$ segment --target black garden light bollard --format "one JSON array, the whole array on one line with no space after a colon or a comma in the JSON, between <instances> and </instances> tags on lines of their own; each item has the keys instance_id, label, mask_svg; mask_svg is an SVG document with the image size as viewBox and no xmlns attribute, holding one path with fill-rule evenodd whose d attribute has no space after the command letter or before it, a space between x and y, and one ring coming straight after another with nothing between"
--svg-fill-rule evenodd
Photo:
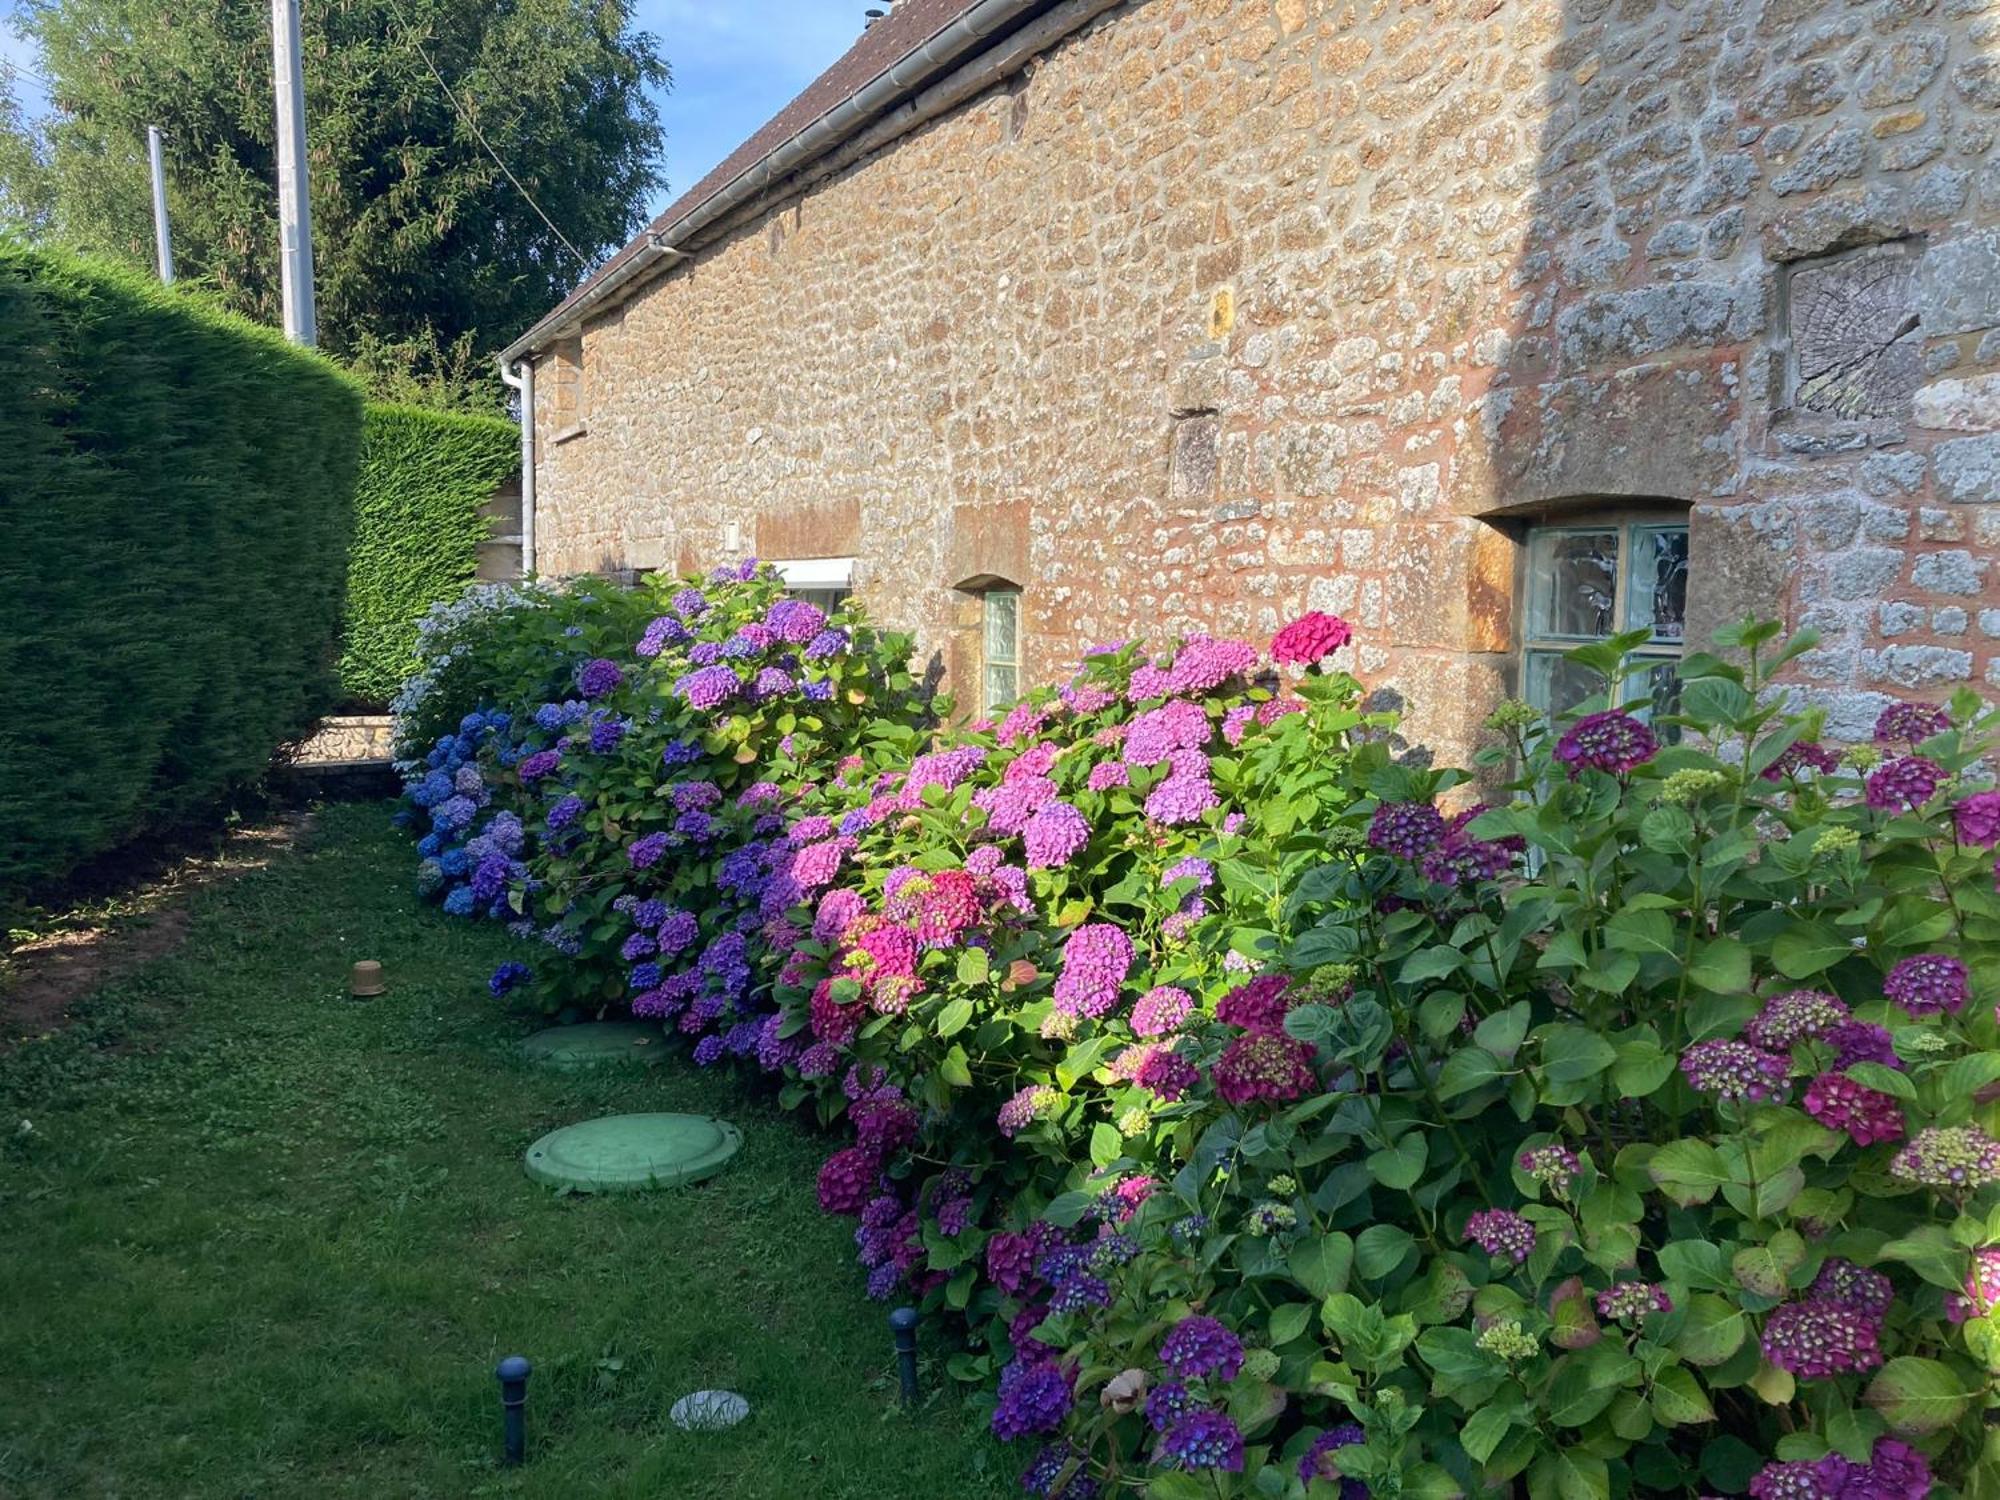
<instances>
[{"instance_id":1,"label":"black garden light bollard","mask_svg":"<svg viewBox=\"0 0 2000 1500\"><path fill-rule=\"evenodd\" d=\"M898 1357L901 1404L905 1407L915 1406L918 1395L916 1344L916 1332L919 1316L915 1308L903 1307L890 1312L888 1321L894 1337Z\"/></svg>"},{"instance_id":2,"label":"black garden light bollard","mask_svg":"<svg viewBox=\"0 0 2000 1500\"><path fill-rule=\"evenodd\" d=\"M495 1375L500 1384L503 1410L503 1465L514 1466L523 1463L525 1450L525 1409L527 1381L533 1368L526 1358L517 1355L504 1358L496 1368Z\"/></svg>"}]
</instances>

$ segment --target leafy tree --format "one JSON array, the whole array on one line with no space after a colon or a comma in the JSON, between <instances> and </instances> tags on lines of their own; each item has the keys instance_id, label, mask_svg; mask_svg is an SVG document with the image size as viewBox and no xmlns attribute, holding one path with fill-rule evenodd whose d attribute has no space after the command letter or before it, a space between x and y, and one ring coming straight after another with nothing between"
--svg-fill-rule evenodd
<instances>
[{"instance_id":1,"label":"leafy tree","mask_svg":"<svg viewBox=\"0 0 2000 1500\"><path fill-rule=\"evenodd\" d=\"M326 0L303 7L303 52L321 346L390 382L411 379L450 398L468 379L468 356L485 356L551 306L598 258L632 234L658 186L662 132L650 91L670 82L654 37L634 27L632 0ZM214 288L229 307L269 323L279 320L280 295L269 5L251 0L23 0L16 18L54 82L54 116L31 142L14 112L0 108L0 210L64 245L149 267L153 253L144 127L157 122L165 132L177 272ZM549 217L549 227L493 158L495 153Z\"/></svg>"}]
</instances>

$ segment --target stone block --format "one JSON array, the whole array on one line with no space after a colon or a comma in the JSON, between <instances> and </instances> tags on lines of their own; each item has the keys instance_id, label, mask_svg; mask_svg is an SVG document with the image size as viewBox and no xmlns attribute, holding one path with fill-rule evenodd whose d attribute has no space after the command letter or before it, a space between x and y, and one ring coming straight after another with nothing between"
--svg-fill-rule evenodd
<instances>
[{"instance_id":1,"label":"stone block","mask_svg":"<svg viewBox=\"0 0 2000 1500\"><path fill-rule=\"evenodd\" d=\"M1934 451L1932 460L1938 486L1946 498L1958 503L1992 503L2000 500L2000 433L1956 439L1940 443Z\"/></svg>"},{"instance_id":2,"label":"stone block","mask_svg":"<svg viewBox=\"0 0 2000 1500\"><path fill-rule=\"evenodd\" d=\"M2000 229L1989 229L1942 239L1929 247L1918 262L1916 277L1916 308L1927 338L1980 330L2000 324Z\"/></svg>"}]
</instances>

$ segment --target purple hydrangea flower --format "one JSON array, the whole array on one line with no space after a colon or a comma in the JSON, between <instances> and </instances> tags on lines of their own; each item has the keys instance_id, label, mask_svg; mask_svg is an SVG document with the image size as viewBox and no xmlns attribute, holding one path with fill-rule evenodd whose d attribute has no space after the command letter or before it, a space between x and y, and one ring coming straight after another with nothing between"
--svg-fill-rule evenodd
<instances>
[{"instance_id":1,"label":"purple hydrangea flower","mask_svg":"<svg viewBox=\"0 0 2000 1500\"><path fill-rule=\"evenodd\" d=\"M545 818L546 826L552 831L561 831L575 822L585 809L586 804L580 796L570 794L559 799L549 810Z\"/></svg>"},{"instance_id":2,"label":"purple hydrangea flower","mask_svg":"<svg viewBox=\"0 0 2000 1500\"><path fill-rule=\"evenodd\" d=\"M628 849L628 861L633 869L649 868L658 861L667 850L669 843L669 835L665 833L654 833L636 840Z\"/></svg>"},{"instance_id":3,"label":"purple hydrangea flower","mask_svg":"<svg viewBox=\"0 0 2000 1500\"><path fill-rule=\"evenodd\" d=\"M1848 1007L1835 996L1813 990L1795 990L1768 998L1761 1011L1746 1026L1744 1036L1754 1046L1773 1052L1783 1052L1799 1042L1827 1035L1837 1026L1849 1019Z\"/></svg>"},{"instance_id":4,"label":"purple hydrangea flower","mask_svg":"<svg viewBox=\"0 0 2000 1500\"><path fill-rule=\"evenodd\" d=\"M1163 1432L1198 1407L1198 1403L1183 1383L1176 1381L1165 1381L1152 1388L1147 1397L1145 1411L1147 1421L1156 1432Z\"/></svg>"},{"instance_id":5,"label":"purple hydrangea flower","mask_svg":"<svg viewBox=\"0 0 2000 1500\"><path fill-rule=\"evenodd\" d=\"M1150 990L1135 1003L1131 1019L1133 1034L1143 1037L1162 1037L1177 1032L1194 1010L1194 999L1186 990L1162 984Z\"/></svg>"},{"instance_id":6,"label":"purple hydrangea flower","mask_svg":"<svg viewBox=\"0 0 2000 1500\"><path fill-rule=\"evenodd\" d=\"M1445 835L1445 820L1435 806L1426 802L1385 802L1378 806L1371 820L1366 839L1370 846L1406 859L1418 859L1441 844Z\"/></svg>"},{"instance_id":7,"label":"purple hydrangea flower","mask_svg":"<svg viewBox=\"0 0 2000 1500\"><path fill-rule=\"evenodd\" d=\"M1144 811L1153 821L1169 826L1179 826L1200 821L1205 813L1222 805L1207 774L1181 774L1178 770L1152 789L1145 799Z\"/></svg>"},{"instance_id":8,"label":"purple hydrangea flower","mask_svg":"<svg viewBox=\"0 0 2000 1500\"><path fill-rule=\"evenodd\" d=\"M674 685L675 691L693 708L704 710L716 708L738 694L741 684L734 671L720 664L702 667L681 677Z\"/></svg>"},{"instance_id":9,"label":"purple hydrangea flower","mask_svg":"<svg viewBox=\"0 0 2000 1500\"><path fill-rule=\"evenodd\" d=\"M1746 1099L1754 1102L1783 1095L1790 1068L1788 1059L1734 1039L1711 1039L1688 1046L1681 1059L1680 1068L1692 1088L1720 1099Z\"/></svg>"},{"instance_id":10,"label":"purple hydrangea flower","mask_svg":"<svg viewBox=\"0 0 2000 1500\"><path fill-rule=\"evenodd\" d=\"M560 766L561 757L558 751L552 749L537 752L523 758L517 766L517 773L523 784L543 778L554 773Z\"/></svg>"},{"instance_id":11,"label":"purple hydrangea flower","mask_svg":"<svg viewBox=\"0 0 2000 1500\"><path fill-rule=\"evenodd\" d=\"M1465 1228L1465 1237L1480 1246L1488 1255L1510 1259L1518 1264L1524 1262L1534 1250L1536 1235L1533 1225L1518 1213L1502 1209L1489 1209L1470 1215Z\"/></svg>"},{"instance_id":12,"label":"purple hydrangea flower","mask_svg":"<svg viewBox=\"0 0 2000 1500\"><path fill-rule=\"evenodd\" d=\"M1587 768L1622 775L1654 757L1659 746L1651 728L1622 709L1589 714L1576 722L1560 737L1555 752L1555 758L1569 767L1572 778Z\"/></svg>"},{"instance_id":13,"label":"purple hydrangea flower","mask_svg":"<svg viewBox=\"0 0 2000 1500\"><path fill-rule=\"evenodd\" d=\"M1880 1318L1886 1313L1893 1299L1893 1284L1888 1276L1840 1257L1830 1257L1823 1264L1810 1289L1810 1298L1846 1306L1869 1317Z\"/></svg>"},{"instance_id":14,"label":"purple hydrangea flower","mask_svg":"<svg viewBox=\"0 0 2000 1500\"><path fill-rule=\"evenodd\" d=\"M1049 1432L1059 1428L1074 1403L1069 1380L1063 1370L1052 1361L1023 1362L1017 1359L1003 1369L999 1383L999 1400L990 1422L993 1433L1005 1441L1030 1434Z\"/></svg>"},{"instance_id":15,"label":"purple hydrangea flower","mask_svg":"<svg viewBox=\"0 0 2000 1500\"><path fill-rule=\"evenodd\" d=\"M617 663L605 658L596 658L587 663L578 671L577 682L578 690L585 699L592 700L605 697L623 684L624 673Z\"/></svg>"},{"instance_id":16,"label":"purple hydrangea flower","mask_svg":"<svg viewBox=\"0 0 2000 1500\"><path fill-rule=\"evenodd\" d=\"M1034 869L1058 868L1066 864L1087 844L1091 827L1076 808L1062 801L1048 801L1030 816L1023 830L1024 847L1027 864Z\"/></svg>"},{"instance_id":17,"label":"purple hydrangea flower","mask_svg":"<svg viewBox=\"0 0 2000 1500\"><path fill-rule=\"evenodd\" d=\"M1879 1342L1879 1320L1848 1305L1818 1299L1784 1304L1770 1312L1761 1337L1764 1355L1772 1364L1799 1377L1810 1379L1871 1369L1883 1362Z\"/></svg>"},{"instance_id":18,"label":"purple hydrangea flower","mask_svg":"<svg viewBox=\"0 0 2000 1500\"><path fill-rule=\"evenodd\" d=\"M1891 1159L1891 1174L1904 1180L1958 1195L2000 1178L2000 1143L1975 1126L1931 1127L1921 1131Z\"/></svg>"},{"instance_id":19,"label":"purple hydrangea flower","mask_svg":"<svg viewBox=\"0 0 2000 1500\"><path fill-rule=\"evenodd\" d=\"M1191 1471L1213 1470L1234 1473L1242 1470L1244 1459L1244 1444L1241 1431L1225 1413L1204 1408L1193 1412L1169 1429L1160 1439L1154 1454L1155 1463Z\"/></svg>"},{"instance_id":20,"label":"purple hydrangea flower","mask_svg":"<svg viewBox=\"0 0 2000 1500\"><path fill-rule=\"evenodd\" d=\"M504 996L517 986L532 979L532 970L526 965L517 961L507 961L498 966L488 980L490 992L496 998Z\"/></svg>"},{"instance_id":21,"label":"purple hydrangea flower","mask_svg":"<svg viewBox=\"0 0 2000 1500\"><path fill-rule=\"evenodd\" d=\"M1943 955L1927 954L1904 958L1893 966L1883 983L1883 994L1913 1015L1934 1014L1941 1011L1959 1012L1970 998L1969 972L1963 960Z\"/></svg>"},{"instance_id":22,"label":"purple hydrangea flower","mask_svg":"<svg viewBox=\"0 0 2000 1500\"><path fill-rule=\"evenodd\" d=\"M1340 1448L1363 1444L1366 1440L1365 1432L1358 1423L1348 1422L1334 1427L1319 1435L1302 1455L1298 1467L1300 1483L1311 1484L1314 1480L1341 1481L1343 1500L1366 1500L1367 1488L1361 1482L1344 1477L1330 1456Z\"/></svg>"},{"instance_id":23,"label":"purple hydrangea flower","mask_svg":"<svg viewBox=\"0 0 2000 1500\"><path fill-rule=\"evenodd\" d=\"M1943 767L1925 757L1911 755L1891 759L1867 776L1864 786L1866 806L1883 811L1917 810L1928 802L1944 779Z\"/></svg>"},{"instance_id":24,"label":"purple hydrangea flower","mask_svg":"<svg viewBox=\"0 0 2000 1500\"><path fill-rule=\"evenodd\" d=\"M1242 1366L1243 1348L1237 1336L1219 1319L1196 1313L1182 1319L1163 1337L1159 1351L1159 1358L1173 1373L1184 1378L1212 1377L1224 1381L1233 1380Z\"/></svg>"},{"instance_id":25,"label":"purple hydrangea flower","mask_svg":"<svg viewBox=\"0 0 2000 1500\"><path fill-rule=\"evenodd\" d=\"M1900 743L1913 745L1951 728L1950 718L1945 711L1932 705L1912 702L1897 702L1883 709L1873 728L1874 743L1886 745Z\"/></svg>"},{"instance_id":26,"label":"purple hydrangea flower","mask_svg":"<svg viewBox=\"0 0 2000 1500\"><path fill-rule=\"evenodd\" d=\"M1052 993L1057 1011L1093 1018L1103 1017L1116 1006L1121 988L1134 959L1133 943L1121 928L1111 923L1089 923L1076 928L1064 944L1062 969Z\"/></svg>"}]
</instances>

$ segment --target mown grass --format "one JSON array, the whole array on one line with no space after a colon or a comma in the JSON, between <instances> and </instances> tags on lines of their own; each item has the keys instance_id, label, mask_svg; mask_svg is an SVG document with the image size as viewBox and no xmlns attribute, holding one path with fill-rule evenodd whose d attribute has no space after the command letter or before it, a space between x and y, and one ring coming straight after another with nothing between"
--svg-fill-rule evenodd
<instances>
[{"instance_id":1,"label":"mown grass","mask_svg":"<svg viewBox=\"0 0 2000 1500\"><path fill-rule=\"evenodd\" d=\"M1017 1458L996 1447L931 1366L928 1403L909 1415L897 1409L884 1309L860 1295L848 1224L817 1212L812 1181L827 1144L737 1084L674 1059L646 1074L556 1075L527 1068L514 1051L533 1023L505 1016L485 992L485 975L516 948L501 933L421 910L408 895L409 856L380 805L330 807L302 849L235 883L201 893L185 946L99 992L71 1030L0 1059L0 1496L458 1496L849 1497L977 1500L1012 1493ZM639 1108L725 1114L745 1128L746 1145L727 1172L699 1188L623 1197L558 1197L525 1179L520 1154L544 1130L599 1114ZM516 1351L532 1358L529 1465L499 1469L496 1360ZM665 1415L675 1397L705 1386L740 1390L754 1404L751 1421L724 1434L682 1434ZM381 959L393 984L387 998L359 1004L345 997L347 966L361 956Z\"/></svg>"}]
</instances>

